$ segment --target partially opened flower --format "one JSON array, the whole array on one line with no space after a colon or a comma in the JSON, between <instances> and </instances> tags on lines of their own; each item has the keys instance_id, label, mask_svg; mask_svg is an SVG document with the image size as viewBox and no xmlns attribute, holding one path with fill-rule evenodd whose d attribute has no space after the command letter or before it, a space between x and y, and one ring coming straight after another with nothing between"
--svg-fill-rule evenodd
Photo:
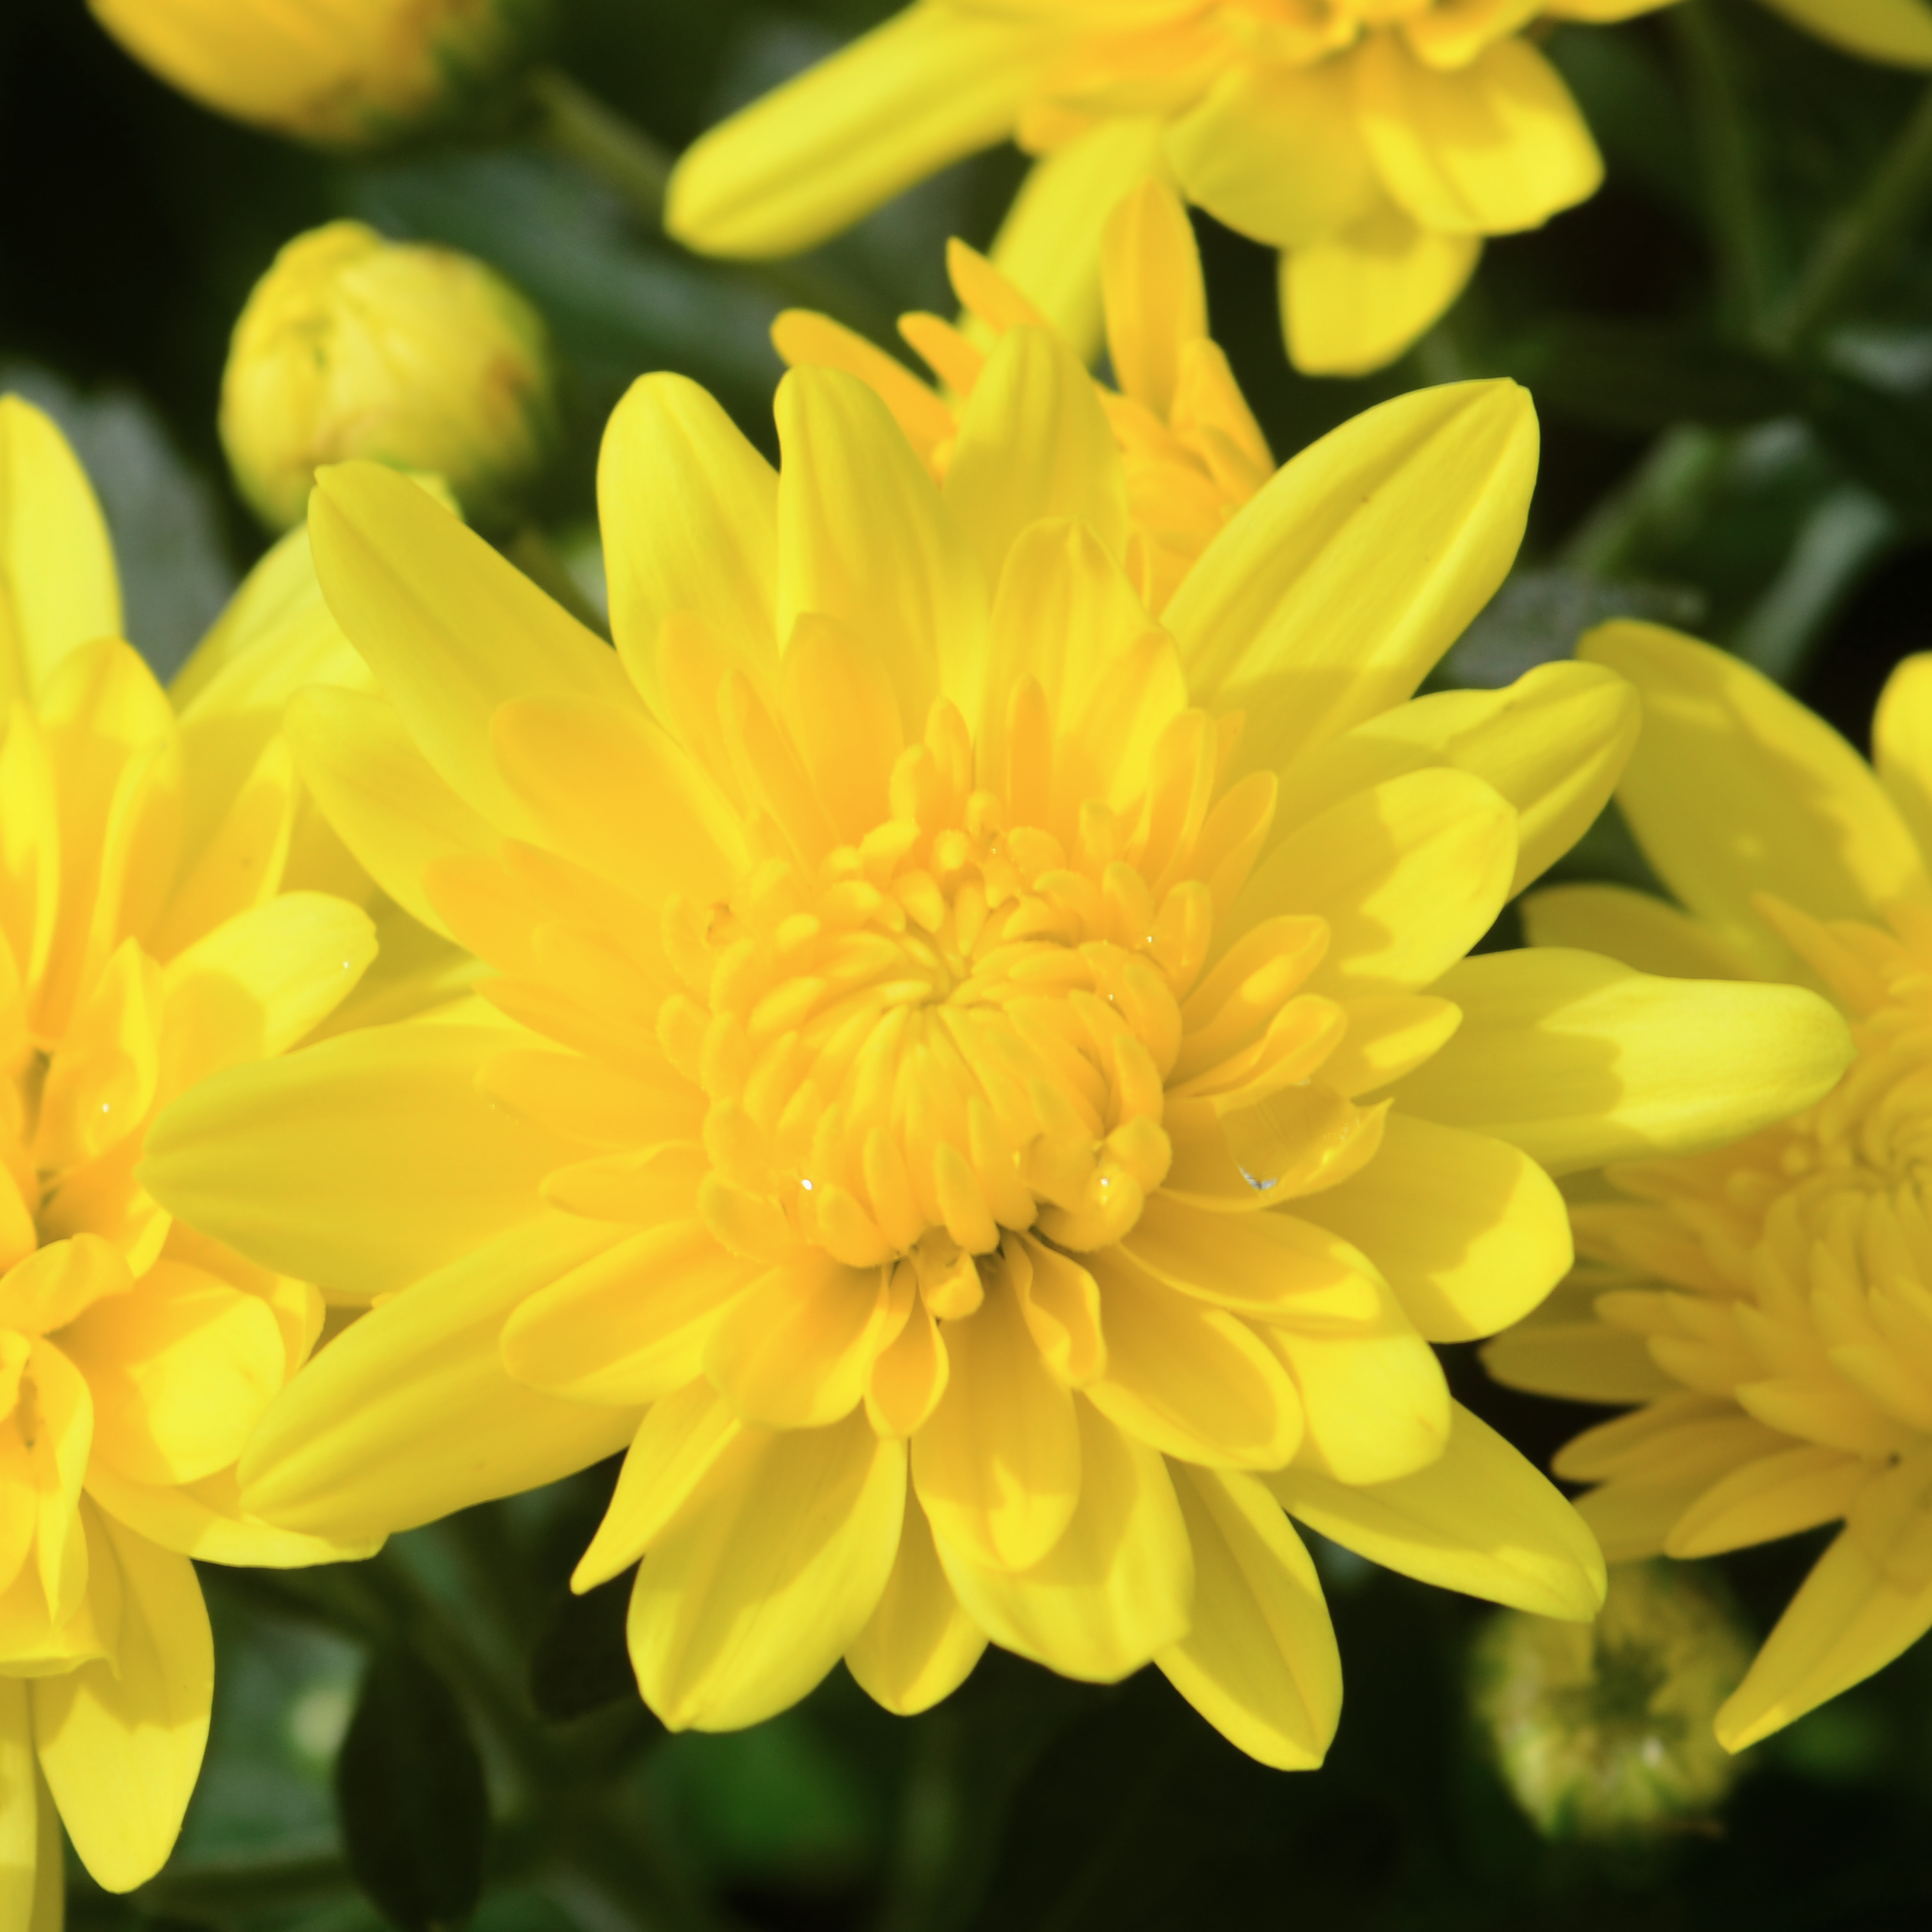
<instances>
[{"instance_id":1,"label":"partially opened flower","mask_svg":"<svg viewBox=\"0 0 1932 1932\"><path fill-rule=\"evenodd\" d=\"M1564 83L1525 32L1540 20L1612 21L1651 11L1668 0L919 0L897 17L701 137L674 172L666 219L673 233L694 248L729 256L779 255L814 245L944 164L1011 135L1038 160L996 244L994 259L1083 351L1097 339L1100 238L1104 217L1127 187L1151 170L1169 174L1191 201L1250 238L1281 250L1281 320L1292 360L1306 373L1350 375L1397 358L1451 305L1474 270L1484 237L1533 229L1594 194L1603 172L1595 145ZM1767 0L1796 22L1870 58L1932 66L1932 11L1922 0Z\"/></svg>"},{"instance_id":2,"label":"partially opened flower","mask_svg":"<svg viewBox=\"0 0 1932 1932\"><path fill-rule=\"evenodd\" d=\"M360 907L316 887L359 875L304 802L278 729L287 678L357 673L317 598L299 539L264 567L183 676L179 711L123 641L113 555L86 477L51 422L15 397L0 406L0 1927L58 1925L62 1879L58 1817L94 1877L119 1891L151 1877L173 1843L206 1740L214 1667L208 1620L191 1561L286 1566L367 1553L370 1539L316 1538L266 1525L241 1506L235 1465L254 1422L314 1345L325 1312L317 1289L254 1265L152 1200L138 1166L157 1111L214 1072L281 1053L339 1009L376 950L372 921Z\"/></svg>"},{"instance_id":3,"label":"partially opened flower","mask_svg":"<svg viewBox=\"0 0 1932 1932\"><path fill-rule=\"evenodd\" d=\"M1647 626L1615 625L1586 640L1585 656L1628 676L1644 694L1645 728L1618 798L1651 863L1682 908L1614 886L1562 887L1531 900L1525 916L1538 941L1593 946L1656 971L1735 980L1806 978L1828 992L1849 1021L1859 1057L1833 1093L1793 1120L1712 1153L1627 1167L1575 1213L1581 1265L1538 1319L1490 1346L1490 1368L1507 1382L1588 1401L1641 1405L1576 1439L1556 1461L1562 1475L1597 1484L1581 1506L1612 1559L1711 1555L1843 1522L1716 1721L1719 1740L1739 1750L1873 1673L1932 1628L1932 658L1909 660L1889 685L1877 716L1877 774L1829 727L1754 671L1719 651Z\"/></svg>"},{"instance_id":4,"label":"partially opened flower","mask_svg":"<svg viewBox=\"0 0 1932 1932\"><path fill-rule=\"evenodd\" d=\"M1078 1678L1114 1680L1151 1659L1243 1749L1284 1767L1319 1762L1338 1716L1340 1668L1313 1568L1284 1514L1412 1575L1556 1615L1589 1618L1603 1584L1596 1547L1553 1487L1450 1397L1430 1341L1489 1334L1536 1304L1571 1262L1566 1216L1546 1167L1718 1141L1815 1097L1843 1064L1843 1025L1810 993L1656 982L1602 960L1467 954L1506 900L1593 817L1630 744L1631 694L1599 667L1548 666L1505 692L1408 695L1507 570L1534 481L1536 426L1522 391L1487 383L1405 396L1290 463L1216 535L1156 621L1121 568L1129 528L1122 464L1089 378L1050 335L1022 326L1001 336L962 410L942 488L872 389L838 370L799 369L780 388L776 475L702 392L676 376L645 378L613 418L601 470L615 654L398 477L367 466L324 473L311 519L324 590L385 695L305 694L290 714L301 766L347 841L393 893L482 954L501 1024L376 1028L205 1085L177 1102L153 1139L150 1184L263 1259L345 1291L398 1291L330 1345L266 1417L244 1466L248 1506L298 1528L373 1534L533 1483L629 1444L616 1493L575 1579L585 1588L637 1564L629 1639L642 1693L669 1724L723 1729L784 1709L843 1658L882 1704L913 1712L947 1694L990 1640Z\"/></svg>"},{"instance_id":5,"label":"partially opened flower","mask_svg":"<svg viewBox=\"0 0 1932 1932\"><path fill-rule=\"evenodd\" d=\"M1223 354L1209 335L1206 295L1194 234L1181 202L1165 185L1150 179L1133 188L1106 219L1101 273L1108 354L1119 389L1095 382L1095 391L1120 452L1128 497L1128 535L1122 560L1130 579L1152 612L1160 613L1182 576L1230 517L1273 474L1273 458ZM933 370L938 387L921 382L901 363L839 323L810 311L787 311L773 326L773 341L788 365L841 367L867 382L885 403L936 480L942 482L958 443L960 408L985 370L988 352L960 328L934 314L916 313L900 318L900 332ZM971 323L991 340L1017 326L1047 328L1044 318L1007 276L965 243L950 242L947 262L954 290Z\"/></svg>"}]
</instances>

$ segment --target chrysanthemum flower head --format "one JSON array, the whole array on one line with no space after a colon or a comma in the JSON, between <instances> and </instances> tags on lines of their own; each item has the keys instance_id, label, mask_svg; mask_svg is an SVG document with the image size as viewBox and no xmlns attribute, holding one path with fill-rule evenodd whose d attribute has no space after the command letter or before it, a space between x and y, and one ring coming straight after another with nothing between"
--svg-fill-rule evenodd
<instances>
[{"instance_id":1,"label":"chrysanthemum flower head","mask_svg":"<svg viewBox=\"0 0 1932 1932\"><path fill-rule=\"evenodd\" d=\"M1849 1022L1858 1059L1828 1096L1786 1123L1701 1156L1631 1165L1575 1211L1579 1269L1535 1320L1490 1346L1490 1365L1504 1381L1584 1400L1642 1405L1576 1439L1557 1460L1559 1474L1597 1484L1581 1506L1611 1557L1709 1556L1843 1521L1717 1722L1721 1741L1740 1749L1873 1673L1932 1627L1932 1244L1926 1184L1932 1141L1932 890L1924 856L1932 838L1932 659L1908 660L1887 686L1877 719L1877 773L1830 728L1752 669L1705 645L1646 626L1617 625L1587 641L1584 654L1628 676L1644 694L1645 728L1618 797L1654 868L1682 908L1613 886L1562 887L1531 899L1525 916L1539 941L1594 946L1662 972L1807 981L1828 993Z\"/></svg>"},{"instance_id":2,"label":"chrysanthemum flower head","mask_svg":"<svg viewBox=\"0 0 1932 1932\"><path fill-rule=\"evenodd\" d=\"M872 389L838 370L801 368L780 387L776 474L701 391L674 376L645 378L613 419L601 470L615 654L400 479L370 467L324 473L311 523L326 592L387 701L308 695L291 715L301 764L344 836L389 888L483 955L501 1025L378 1028L204 1087L173 1109L150 1157L151 1184L260 1256L342 1288L401 1288L323 1353L264 1422L244 1469L249 1506L296 1526L397 1528L629 1446L580 1588L637 1564L629 1638L643 1695L672 1725L738 1726L785 1707L840 1659L889 1709L922 1709L958 1684L989 1640L1076 1678L1110 1681L1152 1659L1244 1749L1283 1766L1319 1762L1337 1718L1340 1669L1313 1568L1284 1512L1414 1575L1558 1615L1588 1618L1603 1587L1596 1547L1552 1487L1450 1397L1429 1340L1489 1334L1537 1303L1571 1262L1565 1213L1546 1169L1640 1147L1705 1144L1815 1097L1843 1063L1842 1024L1807 992L1675 986L1593 959L1464 958L1503 905L1594 816L1628 747L1634 710L1621 681L1594 666L1548 666L1506 692L1407 698L1509 566L1534 479L1534 417L1508 383L1406 396L1289 463L1209 543L1156 621L1122 568L1130 529L1123 465L1090 379L1050 334L1022 326L1000 337L963 409L941 485Z\"/></svg>"},{"instance_id":3,"label":"chrysanthemum flower head","mask_svg":"<svg viewBox=\"0 0 1932 1932\"><path fill-rule=\"evenodd\" d=\"M1128 535L1121 561L1150 610L1159 613L1183 576L1222 526L1273 474L1273 457L1223 353L1209 334L1206 298L1195 240L1182 203L1167 186L1150 178L1131 189L1108 216L1102 249L1102 284L1109 361L1119 388L1096 382L1094 390L1119 450L1128 498ZM942 482L958 441L960 410L985 369L988 351L960 327L930 313L902 317L900 332L932 370L938 387L922 382L899 361L828 317L789 310L774 323L773 342L790 367L820 365L847 370L878 392L936 480ZM947 250L951 281L969 323L991 341L1015 327L1048 328L1044 318L1007 276L966 245L955 239Z\"/></svg>"},{"instance_id":4,"label":"chrysanthemum flower head","mask_svg":"<svg viewBox=\"0 0 1932 1932\"><path fill-rule=\"evenodd\" d=\"M190 1559L286 1566L367 1552L369 1540L319 1539L267 1525L241 1508L235 1465L251 1427L317 1341L324 1311L317 1289L257 1266L161 1207L144 1188L138 1163L156 1113L214 1071L279 1053L336 1010L372 959L375 931L363 909L311 886L353 866L305 806L278 727L287 676L326 675L342 643L320 604L299 541L264 567L183 678L179 712L123 641L113 555L86 478L50 421L17 398L0 398L0 1819L8 1846L5 1924L58 1922L60 1818L96 1879L121 1890L151 1877L173 1843L206 1741L213 1665L208 1620Z\"/></svg>"},{"instance_id":5,"label":"chrysanthemum flower head","mask_svg":"<svg viewBox=\"0 0 1932 1932\"><path fill-rule=\"evenodd\" d=\"M943 164L1010 135L1038 159L995 247L994 258L1083 351L1097 338L1100 236L1106 212L1133 181L1151 171L1171 176L1190 201L1242 234L1280 250L1281 320L1291 357L1309 373L1358 374L1394 360L1450 307L1474 270L1484 237L1531 229L1595 193L1603 170L1594 144L1565 86L1528 34L1540 21L1614 21L1653 11L1668 0L919 0L900 15L701 138L673 173L666 220L693 248L733 257L780 254L813 245ZM1871 58L1932 66L1932 11L1919 0L1768 0L1798 23Z\"/></svg>"}]
</instances>

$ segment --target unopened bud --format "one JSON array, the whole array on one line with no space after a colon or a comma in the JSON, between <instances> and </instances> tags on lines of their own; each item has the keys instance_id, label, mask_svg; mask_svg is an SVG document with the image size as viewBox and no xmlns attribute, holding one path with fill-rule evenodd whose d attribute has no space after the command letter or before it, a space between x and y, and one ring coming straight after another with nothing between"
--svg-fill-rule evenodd
<instances>
[{"instance_id":1,"label":"unopened bud","mask_svg":"<svg viewBox=\"0 0 1932 1932\"><path fill-rule=\"evenodd\" d=\"M217 113L321 146L352 148L381 145L475 113L530 56L546 23L548 0L89 0L96 17L129 52L169 83Z\"/></svg>"},{"instance_id":2,"label":"unopened bud","mask_svg":"<svg viewBox=\"0 0 1932 1932\"><path fill-rule=\"evenodd\" d=\"M1554 1621L1515 1612L1500 1612L1488 1622L1472 1658L1474 1710L1514 1797L1546 1837L1615 1844L1638 1843L1699 1824L1721 1805L1738 1774L1738 1762L1716 1742L1712 1719L1748 1666L1753 1646L1734 1611L1694 1568L1658 1562L1612 1566L1606 1606L1593 1627Z\"/></svg>"},{"instance_id":3,"label":"unopened bud","mask_svg":"<svg viewBox=\"0 0 1932 1932\"><path fill-rule=\"evenodd\" d=\"M289 242L251 295L236 328L222 385L220 436L241 493L272 529L286 529L302 517L317 466L364 457L444 478L472 521L486 529L514 523L554 456L560 435L555 365L545 326L532 306L494 271L467 256L438 247L391 243L359 223L343 220Z\"/></svg>"}]
</instances>

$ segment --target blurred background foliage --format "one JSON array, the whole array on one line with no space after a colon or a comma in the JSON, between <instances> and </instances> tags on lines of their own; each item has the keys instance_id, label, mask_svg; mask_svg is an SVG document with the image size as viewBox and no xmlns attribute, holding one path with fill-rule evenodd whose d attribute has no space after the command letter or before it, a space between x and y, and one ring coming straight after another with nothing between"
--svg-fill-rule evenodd
<instances>
[{"instance_id":1,"label":"blurred background foliage","mask_svg":"<svg viewBox=\"0 0 1932 1932\"><path fill-rule=\"evenodd\" d=\"M744 1734L667 1737L635 1698L622 1649L623 1583L573 1600L565 1584L612 1478L609 1469L403 1537L374 1565L282 1576L207 1570L220 1670L208 1766L173 1864L139 1893L111 1899L71 1867L70 1917L85 1932L147 1925L337 1932L475 1924L483 1932L729 1926L950 1932L1221 1927L1703 1926L1868 1927L1932 1907L1932 1646L1753 1751L1727 1806L1603 1846L1542 1838L1513 1803L1471 1713L1469 1656L1497 1614L1321 1550L1350 1686L1339 1743L1321 1774L1284 1778L1240 1757L1152 1673L1108 1690L1069 1684L994 1652L949 1703L911 1721L880 1713L841 1671L795 1711ZM1622 29L1560 30L1549 40L1606 154L1605 191L1542 233L1493 243L1472 292L1403 364L1363 382L1298 378L1281 352L1269 255L1199 218L1216 328L1280 457L1388 393L1472 373L1510 373L1532 386L1545 424L1543 479L1519 570L1438 673L1447 682L1501 685L1609 614L1655 616L1723 642L1786 682L1861 744L1884 676L1932 626L1932 99L1921 80L1837 58L1744 0L1696 0ZM662 241L608 169L573 158L536 115L459 145L350 162L312 155L201 113L126 60L73 0L5 0L0 23L0 376L63 422L97 481L122 560L132 638L164 671L177 663L264 542L226 482L214 426L226 336L248 289L286 239L336 215L466 249L504 270L547 316L569 367L571 438L544 520L594 601L593 460L601 421L636 373L669 367L704 381L769 449L772 315L803 301L884 342L899 311L947 306L941 238L988 241L1020 170L1010 151L955 167L813 256L758 270L697 262ZM557 64L668 151L886 11L874 0L563 0ZM1468 1350L1448 1350L1456 1393L1540 1460L1583 1417L1488 1385ZM1712 1565L1746 1625L1765 1629L1815 1553L1806 1538ZM1569 876L1636 876L1631 842L1606 820L1565 864Z\"/></svg>"}]
</instances>

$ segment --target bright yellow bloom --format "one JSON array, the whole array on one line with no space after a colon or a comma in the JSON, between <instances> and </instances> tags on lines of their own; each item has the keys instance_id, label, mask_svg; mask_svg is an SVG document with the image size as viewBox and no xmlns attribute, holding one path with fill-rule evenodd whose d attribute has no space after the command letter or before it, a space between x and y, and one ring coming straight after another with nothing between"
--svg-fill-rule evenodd
<instances>
[{"instance_id":1,"label":"bright yellow bloom","mask_svg":"<svg viewBox=\"0 0 1932 1932\"><path fill-rule=\"evenodd\" d=\"M537 39L548 11L548 0L88 0L95 17L130 53L170 84L218 114L332 148L360 148L397 138L461 114L513 69Z\"/></svg>"},{"instance_id":2,"label":"bright yellow bloom","mask_svg":"<svg viewBox=\"0 0 1932 1932\"><path fill-rule=\"evenodd\" d=\"M1644 694L1645 729L1618 797L1656 870L1686 910L1610 885L1557 888L1529 901L1526 917L1540 943L1596 947L1655 971L1741 980L1803 978L1827 991L1850 1022L1859 1058L1836 1091L1788 1123L1702 1157L1633 1165L1575 1211L1579 1269L1537 1320L1490 1346L1490 1366L1503 1381L1584 1400L1644 1405L1578 1437L1557 1460L1559 1474L1600 1484L1581 1505L1612 1559L1713 1555L1843 1519L1845 1528L1814 1568L1716 1722L1720 1741L1739 1750L1873 1673L1932 1628L1932 1219L1928 1219L1926 1131L1932 1113L1932 658L1909 660L1890 683L1877 716L1877 774L1829 727L1753 670L1718 651L1646 626L1615 625L1587 639L1584 654L1631 678Z\"/></svg>"},{"instance_id":3,"label":"bright yellow bloom","mask_svg":"<svg viewBox=\"0 0 1932 1932\"><path fill-rule=\"evenodd\" d=\"M817 243L944 164L1010 136L1039 159L997 242L993 258L1083 351L1097 336L1099 239L1106 211L1150 171L1171 176L1191 201L1241 233L1280 250L1281 320L1291 360L1311 374L1359 374L1393 361L1450 307L1475 267L1484 237L1533 229L1594 193L1603 172L1596 148L1565 86L1525 32L1538 20L1621 20L1670 0L919 0L905 12L703 136L680 161L671 181L666 226L691 248L727 256L782 255ZM1796 20L1871 57L1932 67L1932 11L1922 0L1768 0Z\"/></svg>"},{"instance_id":4,"label":"bright yellow bloom","mask_svg":"<svg viewBox=\"0 0 1932 1932\"><path fill-rule=\"evenodd\" d=\"M357 670L320 605L298 538L248 585L177 687L178 710L123 641L113 556L88 482L54 426L18 398L0 398L0 1928L58 1924L61 1877L58 1816L95 1879L117 1891L150 1877L172 1846L205 1743L214 1667L208 1619L189 1559L284 1567L367 1553L370 1539L320 1539L269 1526L242 1509L235 1466L248 1431L317 1341L324 1306L316 1288L260 1268L156 1205L137 1166L156 1111L214 1072L281 1053L338 1010L376 950L367 914L314 885L356 872L301 797L278 725L289 682Z\"/></svg>"},{"instance_id":5,"label":"bright yellow bloom","mask_svg":"<svg viewBox=\"0 0 1932 1932\"><path fill-rule=\"evenodd\" d=\"M838 370L796 370L779 390L777 474L699 389L647 376L613 418L600 471L615 654L394 473L362 465L324 473L310 517L325 592L387 701L304 694L289 723L304 771L345 840L390 890L484 957L499 1024L375 1028L201 1087L156 1131L150 1184L256 1256L347 1292L399 1289L329 1347L264 1419L243 1469L249 1506L310 1531L373 1534L535 1483L630 1444L614 1501L575 1579L588 1587L638 1562L629 1637L642 1693L669 1724L723 1729L784 1709L839 1660L888 1709L924 1709L960 1682L989 1640L1079 1678L1113 1680L1152 1659L1242 1749L1284 1767L1318 1762L1338 1715L1340 1668L1314 1571L1284 1511L1392 1567L1547 1614L1587 1619L1603 1587L1596 1547L1553 1487L1450 1397L1429 1341L1491 1334L1538 1301L1571 1263L1566 1214L1548 1172L1646 1147L1710 1145L1815 1097L1844 1064L1843 1024L1809 993L1657 982L1601 960L1466 954L1505 902L1595 816L1631 741L1632 695L1597 666L1547 666L1506 692L1409 695L1509 569L1533 486L1537 429L1522 392L1489 383L1409 395L1347 426L1287 465L1209 542L1156 623L1126 576L1127 479L1091 380L1049 333L1018 326L1000 337L961 411L941 486L872 389Z\"/></svg>"},{"instance_id":6,"label":"bright yellow bloom","mask_svg":"<svg viewBox=\"0 0 1932 1932\"><path fill-rule=\"evenodd\" d=\"M482 263L445 248L388 242L360 223L334 222L289 242L252 292L237 323L222 382L220 437L242 493L268 526L279 532L301 520L317 466L360 457L441 476L474 521L485 527L509 526L551 461L560 435L555 362L542 317L516 290Z\"/></svg>"},{"instance_id":7,"label":"bright yellow bloom","mask_svg":"<svg viewBox=\"0 0 1932 1932\"><path fill-rule=\"evenodd\" d=\"M1122 560L1131 582L1152 612L1160 613L1182 576L1231 516L1257 492L1274 472L1273 458L1222 351L1209 337L1205 290L1194 233L1178 197L1152 179L1135 188L1108 217L1103 245L1103 287L1109 360L1120 388L1094 387L1120 453L1128 495L1128 536ZM902 317L900 332L932 367L941 388L922 384L896 359L827 317L793 310L777 319L772 339L788 365L839 367L868 382L885 402L935 480L942 482L958 442L960 409L985 371L988 351L959 327L929 313ZM955 239L947 257L954 291L971 322L989 342L1013 327L1049 326L1013 282L975 251Z\"/></svg>"}]
</instances>

